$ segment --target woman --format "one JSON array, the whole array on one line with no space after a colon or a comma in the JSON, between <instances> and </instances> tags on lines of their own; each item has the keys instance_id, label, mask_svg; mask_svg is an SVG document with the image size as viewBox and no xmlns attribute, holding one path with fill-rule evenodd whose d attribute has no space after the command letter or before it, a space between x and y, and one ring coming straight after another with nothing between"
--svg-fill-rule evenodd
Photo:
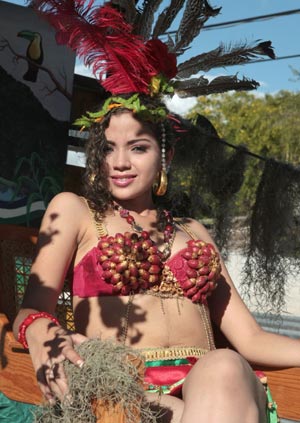
<instances>
[{"instance_id":1,"label":"woman","mask_svg":"<svg viewBox=\"0 0 300 423\"><path fill-rule=\"evenodd\" d=\"M108 100L93 121L87 150L86 191L85 198L69 193L61 193L52 200L45 214L41 227L41 234L50 238L40 249L33 265L31 278L22 307L14 323L15 336L28 345L41 390L49 402L64 398L68 390L62 367L64 360L69 360L77 366L83 366L83 360L74 350L74 346L90 338L115 339L143 352L146 362L145 386L150 401L159 401L160 406L172 410L163 421L187 423L199 422L262 423L267 422L267 398L263 386L247 362L275 366L300 366L300 342L295 340L262 331L240 298L221 259L221 269L210 235L201 223L194 220L174 221L168 211L156 209L153 187L160 195L165 189L165 170L171 163L174 152L171 142L169 118L152 119L157 110L163 108L167 117L168 111L154 99L138 97L148 113L138 114L129 97ZM73 267L73 303L76 332L71 334L60 326L52 317L68 266ZM227 349L215 349L211 328L210 318L218 325L237 352ZM190 291L194 268L187 266L191 252L197 255L200 248L204 262L197 275L198 290ZM163 381L157 382L157 375L162 368L165 372ZM153 366L154 356L165 366ZM126 247L120 252L117 242ZM157 184L157 174L164 177ZM193 239L204 241L200 244L193 243Z\"/></svg>"}]
</instances>

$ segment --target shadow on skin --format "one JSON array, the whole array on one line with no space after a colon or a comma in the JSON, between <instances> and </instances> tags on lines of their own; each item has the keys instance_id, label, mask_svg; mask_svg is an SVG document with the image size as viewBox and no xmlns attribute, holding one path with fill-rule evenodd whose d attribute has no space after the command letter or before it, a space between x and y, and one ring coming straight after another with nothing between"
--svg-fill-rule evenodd
<instances>
[{"instance_id":1,"label":"shadow on skin","mask_svg":"<svg viewBox=\"0 0 300 423\"><path fill-rule=\"evenodd\" d=\"M124 318L126 318L128 304L124 304L119 297L115 296L116 297L99 297L98 302L103 323L108 328L117 328L116 338L121 340L123 333ZM85 335L89 323L90 305L88 299L83 299L76 307L74 311L74 320L76 324L77 331ZM141 307L133 304L130 307L130 320L128 328L136 332L134 336L131 336L131 345L139 342L143 334L139 330L135 328L135 323L146 321L146 312L142 311Z\"/></svg>"},{"instance_id":2,"label":"shadow on skin","mask_svg":"<svg viewBox=\"0 0 300 423\"><path fill-rule=\"evenodd\" d=\"M64 329L58 327L55 333L54 338L44 343L44 346L48 348L47 355L48 353L48 359L51 360L56 358L60 356L65 345ZM46 386L45 377L46 371L51 369L53 373L53 378L57 380L60 376L58 372L59 364L55 362L54 366L47 365L43 365L38 369L36 373L37 379L41 385ZM49 330L56 325L54 323L50 322L48 326L48 330Z\"/></svg>"},{"instance_id":3,"label":"shadow on skin","mask_svg":"<svg viewBox=\"0 0 300 423\"><path fill-rule=\"evenodd\" d=\"M209 307L211 310L215 310L214 315L215 319L215 323L219 326L220 326L222 319L222 318L229 303L231 295L231 290L230 286L227 282L223 275L220 275L220 276L217 282L218 283L215 292L218 292L218 295L213 295L209 297L208 298ZM217 303L217 298L222 298L222 304Z\"/></svg>"},{"instance_id":4,"label":"shadow on skin","mask_svg":"<svg viewBox=\"0 0 300 423\"><path fill-rule=\"evenodd\" d=\"M33 264L37 257L41 249L52 242L54 236L59 234L59 231L54 229L50 229L52 228L50 226L47 231L47 232L40 231L39 233L38 240L35 257L33 259L32 264ZM59 217L59 213L52 213L50 216L51 223L52 223Z\"/></svg>"},{"instance_id":5,"label":"shadow on skin","mask_svg":"<svg viewBox=\"0 0 300 423\"><path fill-rule=\"evenodd\" d=\"M173 413L172 409L164 405L162 405L157 402L151 402L151 406L150 407L153 412L155 416L157 416L156 422L159 423L174 423L172 422L174 411Z\"/></svg>"},{"instance_id":6,"label":"shadow on skin","mask_svg":"<svg viewBox=\"0 0 300 423\"><path fill-rule=\"evenodd\" d=\"M52 288L46 287L44 283L36 273L32 273L29 278L21 308L36 308L36 298L43 299L43 301L39 301L39 310L47 310L47 304L51 298L57 298L57 291ZM53 242L55 236L59 235L59 231L51 227L53 222L60 216L56 213L52 213L50 216L50 223L46 231L40 231L35 255L32 261L32 265L34 263L42 249L43 248ZM62 336L63 329L58 327L53 339L45 344L48 350L49 359L54 358L60 355L63 347L64 338ZM44 378L45 370L50 368L44 365L36 371L38 381L44 384ZM52 322L50 320L46 330L49 330L56 325ZM2 361L7 359L2 356Z\"/></svg>"},{"instance_id":7,"label":"shadow on skin","mask_svg":"<svg viewBox=\"0 0 300 423\"><path fill-rule=\"evenodd\" d=\"M214 337L219 348L231 347L228 341L219 328L221 324L223 316L228 305L230 300L231 294L231 289L225 278L221 275L218 281L218 285L217 286L216 291L218 291L218 295L213 295L208 298L208 305L210 310L214 310L213 316L212 326L214 334ZM222 298L222 303L216 299L218 298Z\"/></svg>"},{"instance_id":8,"label":"shadow on skin","mask_svg":"<svg viewBox=\"0 0 300 423\"><path fill-rule=\"evenodd\" d=\"M77 331L85 335L88 325L89 321L90 307L88 299L83 299L76 307L74 310L74 320Z\"/></svg>"},{"instance_id":9,"label":"shadow on skin","mask_svg":"<svg viewBox=\"0 0 300 423\"><path fill-rule=\"evenodd\" d=\"M114 297L100 298L98 299L99 305L101 309L101 317L105 325L109 328L118 328L117 337L120 340L123 334L122 330L124 323L124 319L128 318L127 314L128 310L128 305L123 303L119 297L115 296ZM135 328L136 323L145 322L146 320L146 312L139 306L131 303L130 310L130 321L129 319L128 329L135 331L135 335L131 337L131 345L138 343L143 335L137 328ZM112 310L116 310L116 313L112 312Z\"/></svg>"}]
</instances>

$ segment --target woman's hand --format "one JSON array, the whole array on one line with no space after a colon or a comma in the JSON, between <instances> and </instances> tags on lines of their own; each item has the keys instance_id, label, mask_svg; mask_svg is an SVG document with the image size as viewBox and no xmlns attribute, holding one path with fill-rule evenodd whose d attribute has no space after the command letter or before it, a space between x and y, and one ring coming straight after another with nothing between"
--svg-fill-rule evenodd
<instances>
[{"instance_id":1,"label":"woman's hand","mask_svg":"<svg viewBox=\"0 0 300 423\"><path fill-rule=\"evenodd\" d=\"M44 396L49 402L54 404L56 399L62 400L67 398L68 390L67 382L63 367L64 360L68 360L77 366L81 367L84 362L74 349L75 346L87 341L88 338L80 334L68 331L46 319L40 319L34 324L34 328L29 327L26 336L27 341L34 368L36 373L39 386Z\"/></svg>"}]
</instances>

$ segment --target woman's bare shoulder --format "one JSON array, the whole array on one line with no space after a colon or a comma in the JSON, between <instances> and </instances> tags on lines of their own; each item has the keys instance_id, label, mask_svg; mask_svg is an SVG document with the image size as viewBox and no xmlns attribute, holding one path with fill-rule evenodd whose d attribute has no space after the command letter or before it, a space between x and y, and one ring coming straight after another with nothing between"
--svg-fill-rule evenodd
<instances>
[{"instance_id":1,"label":"woman's bare shoulder","mask_svg":"<svg viewBox=\"0 0 300 423\"><path fill-rule=\"evenodd\" d=\"M61 192L54 197L49 204L46 211L47 214L52 213L59 213L65 215L69 215L73 216L78 213L84 213L88 211L87 205L85 199L71 192Z\"/></svg>"},{"instance_id":2,"label":"woman's bare shoulder","mask_svg":"<svg viewBox=\"0 0 300 423\"><path fill-rule=\"evenodd\" d=\"M69 208L74 206L79 208L85 206L85 202L84 198L74 193L70 192L61 192L53 197L53 198L49 204L49 206L61 207L65 207Z\"/></svg>"},{"instance_id":3,"label":"woman's bare shoulder","mask_svg":"<svg viewBox=\"0 0 300 423\"><path fill-rule=\"evenodd\" d=\"M176 219L177 223L184 226L190 230L195 237L204 241L209 242L213 242L212 238L207 228L199 221L195 219L189 218L178 218L180 219Z\"/></svg>"},{"instance_id":4,"label":"woman's bare shoulder","mask_svg":"<svg viewBox=\"0 0 300 423\"><path fill-rule=\"evenodd\" d=\"M74 231L78 231L82 222L89 216L89 211L84 198L77 195L71 192L63 192L56 195L51 201L48 206L43 219L42 223L41 228L59 228L64 229L63 233L67 227L73 227Z\"/></svg>"}]
</instances>

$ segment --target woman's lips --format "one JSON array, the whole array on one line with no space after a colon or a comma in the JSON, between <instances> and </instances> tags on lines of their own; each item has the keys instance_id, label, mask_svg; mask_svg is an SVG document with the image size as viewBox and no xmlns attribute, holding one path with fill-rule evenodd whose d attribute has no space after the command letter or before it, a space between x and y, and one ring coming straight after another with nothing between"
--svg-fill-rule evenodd
<instances>
[{"instance_id":1,"label":"woman's lips","mask_svg":"<svg viewBox=\"0 0 300 423\"><path fill-rule=\"evenodd\" d=\"M126 176L112 176L111 178L112 182L115 186L122 187L126 187L131 184L135 177L136 176L130 175Z\"/></svg>"}]
</instances>

